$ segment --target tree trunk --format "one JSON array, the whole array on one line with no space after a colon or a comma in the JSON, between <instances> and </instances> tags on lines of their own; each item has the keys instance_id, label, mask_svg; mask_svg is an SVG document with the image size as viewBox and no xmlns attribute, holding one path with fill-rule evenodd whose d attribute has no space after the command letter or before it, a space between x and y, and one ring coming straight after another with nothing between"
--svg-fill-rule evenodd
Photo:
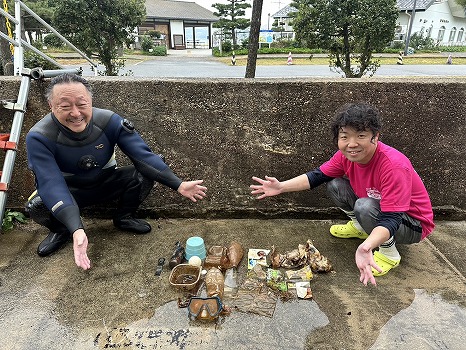
<instances>
[{"instance_id":1,"label":"tree trunk","mask_svg":"<svg viewBox=\"0 0 466 350\"><path fill-rule=\"evenodd\" d=\"M255 74L257 58L258 47L259 43L260 25L261 16L262 10L263 0L254 0L253 3L251 23L250 29L248 49L248 57L246 69L245 78L255 78Z\"/></svg>"},{"instance_id":2,"label":"tree trunk","mask_svg":"<svg viewBox=\"0 0 466 350\"><path fill-rule=\"evenodd\" d=\"M234 27L231 31L232 41L232 49L235 50L237 49L237 41L235 29Z\"/></svg>"}]
</instances>

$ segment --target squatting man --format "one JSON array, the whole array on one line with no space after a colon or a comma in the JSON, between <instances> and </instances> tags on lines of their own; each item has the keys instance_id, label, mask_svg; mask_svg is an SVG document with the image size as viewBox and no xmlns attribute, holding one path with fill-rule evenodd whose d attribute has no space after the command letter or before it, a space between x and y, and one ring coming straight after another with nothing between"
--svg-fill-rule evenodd
<instances>
[{"instance_id":1,"label":"squatting man","mask_svg":"<svg viewBox=\"0 0 466 350\"><path fill-rule=\"evenodd\" d=\"M326 182L329 196L337 206L345 212L351 220L344 225L334 225L330 227L330 233L337 238L357 238L365 240L357 249L355 255L356 264L360 272L360 281L365 285L369 282L376 284L374 276L381 276L399 265L401 258L395 244L409 244L416 243L428 236L434 230L433 213L430 198L421 179L406 156L397 150L379 141L382 128L378 110L364 102L345 105L335 116L331 126L334 142L338 150L330 159L319 167L306 173L285 181L279 181L275 177L253 178L258 183L250 186L253 195L260 199L287 192L300 191L314 188Z\"/></svg>"},{"instance_id":2,"label":"squatting man","mask_svg":"<svg viewBox=\"0 0 466 350\"><path fill-rule=\"evenodd\" d=\"M155 182L159 182L195 202L205 197L207 188L202 186L203 180L183 181L166 165L161 156L153 153L135 129L132 123L111 111L92 107L92 89L87 80L75 74L65 73L52 79L45 94L52 111L31 128L26 137L28 164L35 177L36 190L30 197L26 206L26 210L34 221L48 228L50 232L38 246L37 253L41 256L47 256L58 250L72 238L75 262L77 266L86 270L92 267L87 252L88 240L80 214L80 208L117 199L118 205L112 221L118 229L144 235L152 230L149 223L135 217L135 212L150 192ZM115 156L115 145L133 162L131 166L117 167Z\"/></svg>"}]
</instances>

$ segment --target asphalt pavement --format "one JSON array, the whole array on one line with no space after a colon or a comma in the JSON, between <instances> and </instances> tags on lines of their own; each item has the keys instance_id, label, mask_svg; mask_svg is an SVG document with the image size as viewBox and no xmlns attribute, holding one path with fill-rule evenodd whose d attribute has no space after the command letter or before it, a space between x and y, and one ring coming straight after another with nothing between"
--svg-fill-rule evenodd
<instances>
[{"instance_id":1,"label":"asphalt pavement","mask_svg":"<svg viewBox=\"0 0 466 350\"><path fill-rule=\"evenodd\" d=\"M146 56L130 55L124 56L127 60L125 68L120 71L120 75L140 77L181 78L244 78L246 67L224 63L213 57L210 50L168 50L168 56ZM437 77L461 77L466 76L466 65L453 64L435 65L396 65L397 55L389 55L393 59L394 65L383 65L379 67L374 76L379 77L420 77L424 76ZM256 65L255 78L298 78L317 77L338 78L342 77L341 73L331 69L326 65L288 65L286 55L282 55L284 65L276 65L266 66ZM88 63L73 65L69 67L83 67L83 75L88 76L95 75ZM463 56L465 52L456 54Z\"/></svg>"}]
</instances>

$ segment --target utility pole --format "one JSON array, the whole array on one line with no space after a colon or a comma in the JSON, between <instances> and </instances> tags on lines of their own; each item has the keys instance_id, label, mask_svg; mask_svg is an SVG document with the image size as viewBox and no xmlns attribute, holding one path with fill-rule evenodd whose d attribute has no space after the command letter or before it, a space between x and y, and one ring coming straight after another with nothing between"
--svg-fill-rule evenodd
<instances>
[{"instance_id":1,"label":"utility pole","mask_svg":"<svg viewBox=\"0 0 466 350\"><path fill-rule=\"evenodd\" d=\"M409 27L406 39L405 45L404 56L407 56L408 52L408 48L409 46L412 28L413 23L414 21L416 9L416 0L414 0L413 7L410 18Z\"/></svg>"},{"instance_id":2,"label":"utility pole","mask_svg":"<svg viewBox=\"0 0 466 350\"><path fill-rule=\"evenodd\" d=\"M253 0L252 14L250 30L249 36L248 55L246 70L245 74L245 78L255 78L255 74L259 41L260 27L262 8L263 4L263 0Z\"/></svg>"}]
</instances>

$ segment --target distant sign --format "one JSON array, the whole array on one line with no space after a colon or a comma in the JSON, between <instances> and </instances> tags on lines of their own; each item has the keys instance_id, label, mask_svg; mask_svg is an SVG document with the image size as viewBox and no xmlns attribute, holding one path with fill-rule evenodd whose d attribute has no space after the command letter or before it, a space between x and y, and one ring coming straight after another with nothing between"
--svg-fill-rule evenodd
<instances>
[{"instance_id":1,"label":"distant sign","mask_svg":"<svg viewBox=\"0 0 466 350\"><path fill-rule=\"evenodd\" d=\"M269 44L273 42L273 31L271 30L260 30L259 37L259 42L262 43L269 43Z\"/></svg>"}]
</instances>

